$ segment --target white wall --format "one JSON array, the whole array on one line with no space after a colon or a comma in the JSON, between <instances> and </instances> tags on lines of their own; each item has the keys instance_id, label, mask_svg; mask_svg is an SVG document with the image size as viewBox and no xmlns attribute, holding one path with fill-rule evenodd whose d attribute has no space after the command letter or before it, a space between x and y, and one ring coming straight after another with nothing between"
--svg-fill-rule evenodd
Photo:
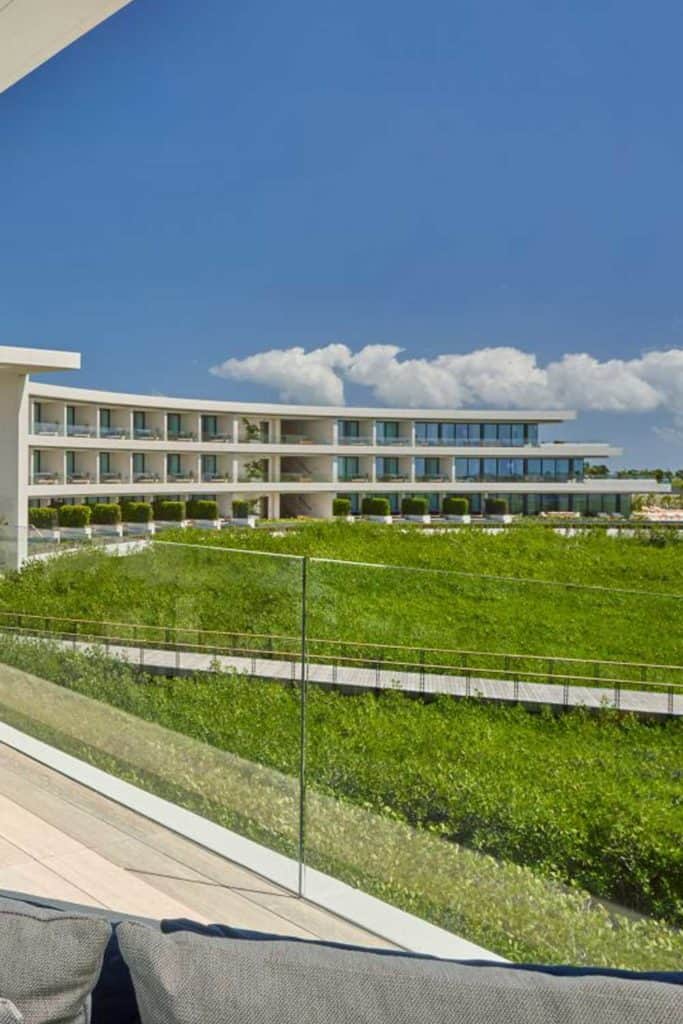
<instances>
[{"instance_id":1,"label":"white wall","mask_svg":"<svg viewBox=\"0 0 683 1024\"><path fill-rule=\"evenodd\" d=\"M28 395L26 374L9 370L0 372L0 524L8 524L2 531L6 538L5 557L7 564L19 566L26 553L28 521L27 501L28 467L29 450L28 445Z\"/></svg>"}]
</instances>

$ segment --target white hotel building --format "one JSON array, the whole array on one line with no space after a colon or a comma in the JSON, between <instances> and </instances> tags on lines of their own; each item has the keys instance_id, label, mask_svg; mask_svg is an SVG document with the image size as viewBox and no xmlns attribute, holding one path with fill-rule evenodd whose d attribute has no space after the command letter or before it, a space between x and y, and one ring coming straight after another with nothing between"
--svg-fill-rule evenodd
<instances>
[{"instance_id":1,"label":"white hotel building","mask_svg":"<svg viewBox=\"0 0 683 1024\"><path fill-rule=\"evenodd\" d=\"M432 511L438 511L445 495L467 495L473 515L481 512L486 496L505 496L513 514L569 510L584 513L629 512L632 494L669 489L649 479L586 477L586 460L603 461L621 451L604 443L555 441L542 436L548 427L575 418L573 412L361 408L268 404L182 399L59 386L31 381L29 373L80 368L79 354L0 347L0 514L10 526L26 527L28 506L133 499L215 497L222 515L229 517L234 498L253 500L261 516L274 519L298 516L330 517L334 496L348 496L356 512L364 495L385 495L396 513L404 495L427 495Z\"/></svg>"}]
</instances>

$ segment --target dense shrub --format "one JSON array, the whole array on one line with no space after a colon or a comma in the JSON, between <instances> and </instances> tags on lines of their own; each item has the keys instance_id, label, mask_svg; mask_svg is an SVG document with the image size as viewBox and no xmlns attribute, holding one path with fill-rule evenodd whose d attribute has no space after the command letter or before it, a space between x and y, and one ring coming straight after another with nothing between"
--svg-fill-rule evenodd
<instances>
[{"instance_id":1,"label":"dense shrub","mask_svg":"<svg viewBox=\"0 0 683 1024\"><path fill-rule=\"evenodd\" d=\"M29 523L33 526L40 529L52 529L56 527L58 522L58 509L50 507L29 508Z\"/></svg>"},{"instance_id":2,"label":"dense shrub","mask_svg":"<svg viewBox=\"0 0 683 1024\"><path fill-rule=\"evenodd\" d=\"M192 498L187 503L187 514L189 518L199 520L215 520L219 518L218 507L218 503L214 500L208 499Z\"/></svg>"},{"instance_id":3,"label":"dense shrub","mask_svg":"<svg viewBox=\"0 0 683 1024\"><path fill-rule=\"evenodd\" d=\"M422 516L428 514L429 510L429 503L427 498L422 496L407 496L402 499L401 506L401 511L403 515L407 515Z\"/></svg>"},{"instance_id":4,"label":"dense shrub","mask_svg":"<svg viewBox=\"0 0 683 1024\"><path fill-rule=\"evenodd\" d=\"M151 504L144 502L126 502L121 505L123 521L129 523L146 523L151 522L153 513Z\"/></svg>"},{"instance_id":5,"label":"dense shrub","mask_svg":"<svg viewBox=\"0 0 683 1024\"><path fill-rule=\"evenodd\" d=\"M98 525L114 525L120 523L122 518L121 505L114 503L98 503L92 507L92 523Z\"/></svg>"},{"instance_id":6,"label":"dense shrub","mask_svg":"<svg viewBox=\"0 0 683 1024\"><path fill-rule=\"evenodd\" d=\"M62 505L58 511L58 519L60 527L71 528L82 528L88 526L90 522L92 513L91 507L86 505Z\"/></svg>"},{"instance_id":7,"label":"dense shrub","mask_svg":"<svg viewBox=\"0 0 683 1024\"><path fill-rule=\"evenodd\" d=\"M333 515L336 516L342 517L350 515L352 507L350 499L345 497L341 497L333 499Z\"/></svg>"},{"instance_id":8,"label":"dense shrub","mask_svg":"<svg viewBox=\"0 0 683 1024\"><path fill-rule=\"evenodd\" d=\"M508 514L508 504L506 499L500 498L487 498L485 501L485 505L484 510L486 515L504 515Z\"/></svg>"},{"instance_id":9,"label":"dense shrub","mask_svg":"<svg viewBox=\"0 0 683 1024\"><path fill-rule=\"evenodd\" d=\"M182 522L186 519L187 515L185 501L179 500L175 501L167 500L160 500L154 504L154 518L159 521Z\"/></svg>"},{"instance_id":10,"label":"dense shrub","mask_svg":"<svg viewBox=\"0 0 683 1024\"><path fill-rule=\"evenodd\" d=\"M387 498L378 496L365 496L362 501L362 514L374 516L387 516L391 514L390 505Z\"/></svg>"},{"instance_id":11,"label":"dense shrub","mask_svg":"<svg viewBox=\"0 0 683 1024\"><path fill-rule=\"evenodd\" d=\"M246 519L250 514L250 503L245 500L234 500L232 504L232 514L234 519Z\"/></svg>"},{"instance_id":12,"label":"dense shrub","mask_svg":"<svg viewBox=\"0 0 683 1024\"><path fill-rule=\"evenodd\" d=\"M452 496L446 496L443 501L442 511L446 515L464 516L469 514L469 501L466 497Z\"/></svg>"}]
</instances>

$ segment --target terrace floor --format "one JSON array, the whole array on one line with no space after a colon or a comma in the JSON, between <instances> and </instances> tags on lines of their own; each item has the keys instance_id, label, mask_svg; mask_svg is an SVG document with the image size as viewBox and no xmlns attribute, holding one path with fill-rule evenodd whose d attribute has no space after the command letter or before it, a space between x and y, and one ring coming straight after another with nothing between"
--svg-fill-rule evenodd
<instances>
[{"instance_id":1,"label":"terrace floor","mask_svg":"<svg viewBox=\"0 0 683 1024\"><path fill-rule=\"evenodd\" d=\"M0 889L103 908L144 917L188 917L201 922L215 921L258 931L384 947L390 943L294 895L250 871L215 854L0 743Z\"/></svg>"}]
</instances>

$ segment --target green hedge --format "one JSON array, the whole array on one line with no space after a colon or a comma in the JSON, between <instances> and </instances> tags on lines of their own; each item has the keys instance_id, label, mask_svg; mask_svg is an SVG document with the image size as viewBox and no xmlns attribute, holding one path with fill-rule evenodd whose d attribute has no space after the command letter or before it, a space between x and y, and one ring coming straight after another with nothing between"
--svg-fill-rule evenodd
<instances>
[{"instance_id":1,"label":"green hedge","mask_svg":"<svg viewBox=\"0 0 683 1024\"><path fill-rule=\"evenodd\" d=\"M442 511L446 515L464 516L469 514L469 501L466 497L446 496L443 501Z\"/></svg>"},{"instance_id":2,"label":"green hedge","mask_svg":"<svg viewBox=\"0 0 683 1024\"><path fill-rule=\"evenodd\" d=\"M186 502L182 500L173 501L171 500L161 500L154 503L154 518L159 521L174 522L183 522L187 517Z\"/></svg>"},{"instance_id":3,"label":"green hedge","mask_svg":"<svg viewBox=\"0 0 683 1024\"><path fill-rule=\"evenodd\" d=\"M219 519L218 504L215 500L194 498L187 501L187 514L189 518L197 520L214 520Z\"/></svg>"},{"instance_id":4,"label":"green hedge","mask_svg":"<svg viewBox=\"0 0 683 1024\"><path fill-rule=\"evenodd\" d=\"M250 514L250 502L243 500L234 500L232 504L232 516L236 519L246 519Z\"/></svg>"},{"instance_id":5,"label":"green hedge","mask_svg":"<svg viewBox=\"0 0 683 1024\"><path fill-rule=\"evenodd\" d=\"M333 499L333 515L336 516L342 517L350 515L352 507L350 499L344 497Z\"/></svg>"},{"instance_id":6,"label":"green hedge","mask_svg":"<svg viewBox=\"0 0 683 1024\"><path fill-rule=\"evenodd\" d=\"M82 528L88 526L90 522L92 513L91 507L86 505L62 505L58 511L58 522L61 527L72 528Z\"/></svg>"},{"instance_id":7,"label":"green hedge","mask_svg":"<svg viewBox=\"0 0 683 1024\"><path fill-rule=\"evenodd\" d=\"M92 523L98 525L115 525L120 523L122 518L121 505L114 503L98 503L92 507Z\"/></svg>"},{"instance_id":8,"label":"green hedge","mask_svg":"<svg viewBox=\"0 0 683 1024\"><path fill-rule=\"evenodd\" d=\"M387 498L375 496L376 497L368 496L363 498L361 507L363 515L376 516L387 516L391 514L390 505Z\"/></svg>"},{"instance_id":9,"label":"green hedge","mask_svg":"<svg viewBox=\"0 0 683 1024\"><path fill-rule=\"evenodd\" d=\"M147 523L152 521L153 513L151 504L144 502L126 502L122 504L122 517L124 522L129 523Z\"/></svg>"},{"instance_id":10,"label":"green hedge","mask_svg":"<svg viewBox=\"0 0 683 1024\"><path fill-rule=\"evenodd\" d=\"M508 503L506 499L498 498L487 498L485 501L485 505L484 510L486 515L504 515L508 514Z\"/></svg>"},{"instance_id":11,"label":"green hedge","mask_svg":"<svg viewBox=\"0 0 683 1024\"><path fill-rule=\"evenodd\" d=\"M33 526L40 529L54 529L58 523L58 512L56 508L48 507L29 508L29 523Z\"/></svg>"},{"instance_id":12,"label":"green hedge","mask_svg":"<svg viewBox=\"0 0 683 1024\"><path fill-rule=\"evenodd\" d=\"M422 496L407 496L402 499L401 506L401 511L403 515L409 515L422 516L428 514L429 510L429 503L427 498Z\"/></svg>"}]
</instances>

